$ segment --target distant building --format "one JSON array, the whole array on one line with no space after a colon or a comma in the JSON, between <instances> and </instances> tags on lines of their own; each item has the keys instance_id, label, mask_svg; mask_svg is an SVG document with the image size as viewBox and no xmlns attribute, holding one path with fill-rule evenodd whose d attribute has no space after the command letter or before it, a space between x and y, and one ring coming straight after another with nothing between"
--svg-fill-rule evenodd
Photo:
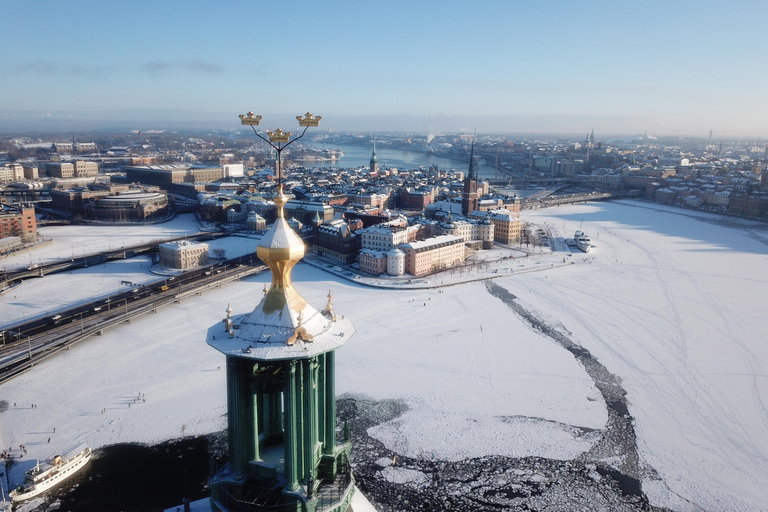
<instances>
[{"instance_id":1,"label":"distant building","mask_svg":"<svg viewBox=\"0 0 768 512\"><path fill-rule=\"evenodd\" d=\"M730 198L729 208L731 212L737 215L752 217L765 217L768 212L768 194L762 192L749 194L745 193L733 194Z\"/></svg>"},{"instance_id":2,"label":"distant building","mask_svg":"<svg viewBox=\"0 0 768 512\"><path fill-rule=\"evenodd\" d=\"M360 237L356 234L345 219L335 219L324 223L317 228L317 245L316 250L319 255L342 264L349 264L354 263L357 258L360 247Z\"/></svg>"},{"instance_id":3,"label":"distant building","mask_svg":"<svg viewBox=\"0 0 768 512\"><path fill-rule=\"evenodd\" d=\"M24 179L24 167L17 163L8 163L0 166L0 183L6 183L10 182Z\"/></svg>"},{"instance_id":4,"label":"distant building","mask_svg":"<svg viewBox=\"0 0 768 512\"><path fill-rule=\"evenodd\" d=\"M261 231L266 229L266 219L254 211L247 212L246 225L246 230L251 231Z\"/></svg>"},{"instance_id":5,"label":"distant building","mask_svg":"<svg viewBox=\"0 0 768 512\"><path fill-rule=\"evenodd\" d=\"M662 203L670 204L674 202L676 196L674 192L669 188L663 188L655 190L655 201Z\"/></svg>"},{"instance_id":6,"label":"distant building","mask_svg":"<svg viewBox=\"0 0 768 512\"><path fill-rule=\"evenodd\" d=\"M23 167L24 177L25 179L30 180L38 179L39 175L38 174L38 167L36 166L25 166Z\"/></svg>"},{"instance_id":7,"label":"distant building","mask_svg":"<svg viewBox=\"0 0 768 512\"><path fill-rule=\"evenodd\" d=\"M433 238L402 245L398 248L405 253L405 272L415 276L419 276L455 265L456 263L463 262L466 257L464 243L460 238L452 235L443 235Z\"/></svg>"},{"instance_id":8,"label":"distant building","mask_svg":"<svg viewBox=\"0 0 768 512\"><path fill-rule=\"evenodd\" d=\"M438 224L438 235L452 235L457 237L464 242L481 241L480 247L484 249L492 249L493 245L495 230L495 226L487 217L481 220L471 220L473 221L459 219L455 220L450 217L446 221Z\"/></svg>"},{"instance_id":9,"label":"distant building","mask_svg":"<svg viewBox=\"0 0 768 512\"><path fill-rule=\"evenodd\" d=\"M289 200L284 207L286 218L294 218L300 221L304 224L311 224L317 213L323 222L334 219L334 211L331 206L318 201L309 201Z\"/></svg>"},{"instance_id":10,"label":"distant building","mask_svg":"<svg viewBox=\"0 0 768 512\"><path fill-rule=\"evenodd\" d=\"M373 226L356 231L361 237L361 247L364 249L371 249L375 251L381 251L385 252L390 250L397 246L411 241L415 241L418 228L414 226L405 228L397 227L391 227Z\"/></svg>"},{"instance_id":11,"label":"distant building","mask_svg":"<svg viewBox=\"0 0 768 512\"><path fill-rule=\"evenodd\" d=\"M74 167L74 177L90 177L98 175L98 165L96 162L84 161L76 161L73 163Z\"/></svg>"},{"instance_id":12,"label":"distant building","mask_svg":"<svg viewBox=\"0 0 768 512\"><path fill-rule=\"evenodd\" d=\"M163 165L130 166L125 168L126 178L129 182L139 182L145 184L158 185L168 190L173 184L182 183L210 182L220 180L225 177L224 169L220 167L211 168L193 167L187 164L167 164Z\"/></svg>"},{"instance_id":13,"label":"distant building","mask_svg":"<svg viewBox=\"0 0 768 512\"><path fill-rule=\"evenodd\" d=\"M180 241L163 243L158 246L160 259L160 265L171 268L180 269L184 269L193 268L209 264L209 247L207 243L184 241Z\"/></svg>"},{"instance_id":14,"label":"distant building","mask_svg":"<svg viewBox=\"0 0 768 512\"><path fill-rule=\"evenodd\" d=\"M481 221L487 219L491 221L494 227L493 234L493 241L505 244L516 244L520 242L522 222L520 221L519 214L506 209L497 209L487 212L473 212L469 217Z\"/></svg>"},{"instance_id":15,"label":"distant building","mask_svg":"<svg viewBox=\"0 0 768 512\"><path fill-rule=\"evenodd\" d=\"M83 188L72 188L74 189L54 190L50 190L51 202L51 207L57 210L73 215L85 215L85 205L88 200L93 200L109 196L111 192L106 190L91 190Z\"/></svg>"},{"instance_id":16,"label":"distant building","mask_svg":"<svg viewBox=\"0 0 768 512\"><path fill-rule=\"evenodd\" d=\"M5 206L0 207L0 238L13 237L18 237L25 242L35 241L37 238L37 229L34 206L28 206L24 205L15 207Z\"/></svg>"},{"instance_id":17,"label":"distant building","mask_svg":"<svg viewBox=\"0 0 768 512\"><path fill-rule=\"evenodd\" d=\"M347 194L347 204L357 205L363 207L386 208L388 205L390 197L389 193L385 194L372 192L356 192L358 193Z\"/></svg>"},{"instance_id":18,"label":"distant building","mask_svg":"<svg viewBox=\"0 0 768 512\"><path fill-rule=\"evenodd\" d=\"M433 202L435 196L433 192L428 192L420 190L412 190L405 187L400 190L400 207L407 210L412 210L423 211L427 206Z\"/></svg>"},{"instance_id":19,"label":"distant building","mask_svg":"<svg viewBox=\"0 0 768 512\"><path fill-rule=\"evenodd\" d=\"M226 210L226 219L227 223L236 223L245 222L248 216L248 212L244 211L239 211L233 207Z\"/></svg>"},{"instance_id":20,"label":"distant building","mask_svg":"<svg viewBox=\"0 0 768 512\"><path fill-rule=\"evenodd\" d=\"M120 222L143 221L165 217L168 212L168 201L167 194L158 190L131 190L126 192L91 199L86 201L85 210L88 218L101 221Z\"/></svg>"},{"instance_id":21,"label":"distant building","mask_svg":"<svg viewBox=\"0 0 768 512\"><path fill-rule=\"evenodd\" d=\"M387 254L382 251L363 248L359 253L359 266L361 271L376 275L384 273L387 268Z\"/></svg>"},{"instance_id":22,"label":"distant building","mask_svg":"<svg viewBox=\"0 0 768 512\"><path fill-rule=\"evenodd\" d=\"M96 144L92 142L81 143L75 142L58 142L51 145L51 150L59 154L93 153L99 150Z\"/></svg>"},{"instance_id":23,"label":"distant building","mask_svg":"<svg viewBox=\"0 0 768 512\"><path fill-rule=\"evenodd\" d=\"M52 162L46 163L46 172L49 177L60 178L77 178L92 177L98 175L98 163L79 160L74 162Z\"/></svg>"},{"instance_id":24,"label":"distant building","mask_svg":"<svg viewBox=\"0 0 768 512\"><path fill-rule=\"evenodd\" d=\"M222 167L225 178L244 177L244 167L242 163L236 164L226 163Z\"/></svg>"},{"instance_id":25,"label":"distant building","mask_svg":"<svg viewBox=\"0 0 768 512\"><path fill-rule=\"evenodd\" d=\"M22 241L21 237L17 236L8 236L6 237L0 238L0 255L5 255L10 253L22 247Z\"/></svg>"}]
</instances>

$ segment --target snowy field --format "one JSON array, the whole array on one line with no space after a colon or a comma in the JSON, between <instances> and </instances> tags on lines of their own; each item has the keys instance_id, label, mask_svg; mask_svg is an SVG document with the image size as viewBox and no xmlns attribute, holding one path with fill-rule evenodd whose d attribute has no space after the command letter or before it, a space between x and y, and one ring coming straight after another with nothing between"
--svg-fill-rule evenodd
<instances>
[{"instance_id":1,"label":"snowy field","mask_svg":"<svg viewBox=\"0 0 768 512\"><path fill-rule=\"evenodd\" d=\"M764 342L768 324L761 298L768 282L768 230L760 225L639 203L609 203L570 206L522 213L526 221L552 226L564 237L581 227L597 246L589 255L573 254L575 264L495 279L541 318L570 330L571 339L588 349L611 372L621 377L634 418L642 462L662 478L642 482L652 503L680 510L764 510L768 501L768 411L768 347ZM331 288L337 313L353 320L357 333L338 353L337 393L404 400L410 409L404 414L370 432L398 454L448 460L492 454L570 459L589 448L589 440L574 434L574 427L600 429L607 420L605 405L589 376L570 353L526 326L480 282L422 290L386 290L364 287L300 263L292 275L297 289L318 308ZM151 443L186 435L202 434L226 428L226 398L224 357L204 343L206 329L223 318L229 302L237 315L253 309L269 276L262 274L186 300L109 330L66 351L0 387L0 397L12 405L0 418L0 444L5 447L27 446L26 463L17 465L11 479L18 479L34 457L45 458L79 441L95 447L130 441ZM54 275L34 282L55 282L31 293L15 311L32 314L36 292L46 297L63 296L75 289L88 300L104 284L84 268L57 282ZM124 275L150 276L139 259ZM226 251L252 250L246 238ZM0 296L0 311L6 311L14 299ZM70 245L59 243L62 257L69 255ZM558 253L541 257L552 262Z\"/></svg>"}]
</instances>

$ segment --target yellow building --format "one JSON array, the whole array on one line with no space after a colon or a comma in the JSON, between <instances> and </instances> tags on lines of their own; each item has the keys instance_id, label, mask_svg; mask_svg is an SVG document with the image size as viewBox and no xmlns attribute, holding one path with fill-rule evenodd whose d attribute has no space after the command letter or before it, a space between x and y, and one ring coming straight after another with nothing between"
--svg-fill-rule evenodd
<instances>
[{"instance_id":1,"label":"yellow building","mask_svg":"<svg viewBox=\"0 0 768 512\"><path fill-rule=\"evenodd\" d=\"M494 225L494 240L500 243L507 244L518 244L520 241L522 224L520 220L519 215L509 210L502 209L492 211L488 213L488 217Z\"/></svg>"},{"instance_id":2,"label":"yellow building","mask_svg":"<svg viewBox=\"0 0 768 512\"><path fill-rule=\"evenodd\" d=\"M464 243L461 238L451 235L442 235L425 240L404 244L398 247L405 253L405 272L415 276L419 276L463 262L466 256Z\"/></svg>"}]
</instances>

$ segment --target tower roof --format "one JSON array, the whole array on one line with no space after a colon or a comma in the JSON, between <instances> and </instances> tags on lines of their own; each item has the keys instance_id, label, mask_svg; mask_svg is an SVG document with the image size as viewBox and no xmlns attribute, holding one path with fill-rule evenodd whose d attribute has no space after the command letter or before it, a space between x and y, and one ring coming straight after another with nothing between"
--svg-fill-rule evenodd
<instances>
[{"instance_id":1,"label":"tower roof","mask_svg":"<svg viewBox=\"0 0 768 512\"><path fill-rule=\"evenodd\" d=\"M471 145L471 149L469 167L468 175L467 180L476 180L477 177L476 174L474 155L474 139Z\"/></svg>"},{"instance_id":2,"label":"tower roof","mask_svg":"<svg viewBox=\"0 0 768 512\"><path fill-rule=\"evenodd\" d=\"M372 152L371 161L372 164L377 162L376 150L375 143L375 139L374 137L373 144L373 148Z\"/></svg>"},{"instance_id":3,"label":"tower roof","mask_svg":"<svg viewBox=\"0 0 768 512\"><path fill-rule=\"evenodd\" d=\"M305 254L304 243L288 224L283 215L283 207L287 201L280 184L278 194L275 199L278 209L278 219L257 245L257 255L272 271L272 282L270 287L264 289L264 296L252 312L232 318L228 315L222 330L218 324L209 330L208 343L225 354L262 360L274 360L304 358L335 349L344 344L354 331L350 321L337 320L329 297L328 303L323 311L319 311L309 304L292 285L291 270Z\"/></svg>"}]
</instances>

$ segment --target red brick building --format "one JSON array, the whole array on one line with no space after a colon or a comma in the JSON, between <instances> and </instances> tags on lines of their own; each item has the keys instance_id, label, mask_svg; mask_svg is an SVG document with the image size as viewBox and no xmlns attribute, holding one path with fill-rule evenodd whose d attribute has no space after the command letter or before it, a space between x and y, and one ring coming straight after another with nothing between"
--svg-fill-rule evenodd
<instances>
[{"instance_id":1,"label":"red brick building","mask_svg":"<svg viewBox=\"0 0 768 512\"><path fill-rule=\"evenodd\" d=\"M25 206L15 207L5 206L0 211L0 238L4 238L10 236L19 236L25 241L36 241L37 231L34 206Z\"/></svg>"}]
</instances>

